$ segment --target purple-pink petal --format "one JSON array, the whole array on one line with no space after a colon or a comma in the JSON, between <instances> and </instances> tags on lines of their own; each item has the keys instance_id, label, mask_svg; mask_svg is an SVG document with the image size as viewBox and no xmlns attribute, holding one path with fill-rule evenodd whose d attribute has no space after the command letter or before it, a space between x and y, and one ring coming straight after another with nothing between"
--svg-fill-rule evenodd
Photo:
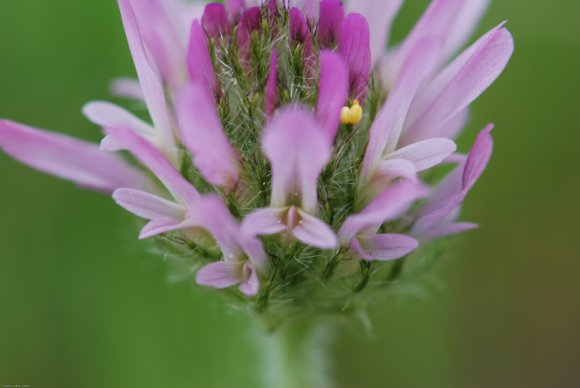
<instances>
[{"instance_id":1,"label":"purple-pink petal","mask_svg":"<svg viewBox=\"0 0 580 388\"><path fill-rule=\"evenodd\" d=\"M248 58L249 48L251 37L252 31L257 31L261 29L261 21L262 21L260 9L259 7L252 7L243 11L239 20L237 38L241 57L245 60L249 59Z\"/></svg>"},{"instance_id":2,"label":"purple-pink petal","mask_svg":"<svg viewBox=\"0 0 580 388\"><path fill-rule=\"evenodd\" d=\"M304 60L312 60L313 50L313 44L312 35L305 16L298 8L294 7L290 9L289 14L290 41L294 44L301 44L303 49L302 53Z\"/></svg>"},{"instance_id":3,"label":"purple-pink petal","mask_svg":"<svg viewBox=\"0 0 580 388\"><path fill-rule=\"evenodd\" d=\"M233 22L237 21L237 20L245 7L244 0L225 0L225 7L230 20Z\"/></svg>"},{"instance_id":4,"label":"purple-pink petal","mask_svg":"<svg viewBox=\"0 0 580 388\"><path fill-rule=\"evenodd\" d=\"M142 189L152 189L151 181L143 174L118 157L100 150L97 145L72 138L61 134L44 131L6 120L0 120L0 149L22 163L39 170L74 182L84 188L107 192L112 192L119 187L128 187Z\"/></svg>"},{"instance_id":5,"label":"purple-pink petal","mask_svg":"<svg viewBox=\"0 0 580 388\"><path fill-rule=\"evenodd\" d=\"M465 168L462 179L463 191L469 191L480 177L487 166L493 151L493 140L491 136L491 132L494 127L491 123L479 133L470 153L469 154L465 164Z\"/></svg>"},{"instance_id":6,"label":"purple-pink petal","mask_svg":"<svg viewBox=\"0 0 580 388\"><path fill-rule=\"evenodd\" d=\"M339 128L340 122L340 113L342 108L346 102L348 91L348 81L346 65L339 55L327 50L323 50L320 54L319 58L320 66L320 72L319 89L317 107L316 111L319 122L325 131L330 141L333 142Z\"/></svg>"},{"instance_id":7,"label":"purple-pink petal","mask_svg":"<svg viewBox=\"0 0 580 388\"><path fill-rule=\"evenodd\" d=\"M223 187L227 190L232 190L237 184L239 177L239 156L230 143L225 133L216 109L215 103L205 87L197 83L193 83L179 93L176 99L176 110L183 142L192 153L194 163L207 181L214 185Z\"/></svg>"},{"instance_id":8,"label":"purple-pink petal","mask_svg":"<svg viewBox=\"0 0 580 388\"><path fill-rule=\"evenodd\" d=\"M386 178L392 178L401 177L409 180L414 182L418 181L417 173L417 169L414 163L410 161L405 159L400 159L395 158L391 159L387 159L380 162L378 166L377 171L378 176Z\"/></svg>"},{"instance_id":9,"label":"purple-pink petal","mask_svg":"<svg viewBox=\"0 0 580 388\"><path fill-rule=\"evenodd\" d=\"M358 99L363 103L365 97L371 69L370 35L369 26L365 18L359 14L349 14L343 21L341 26L340 47L340 53L347 65L348 69L350 88L350 96L354 99Z\"/></svg>"},{"instance_id":10,"label":"purple-pink petal","mask_svg":"<svg viewBox=\"0 0 580 388\"><path fill-rule=\"evenodd\" d=\"M190 78L192 82L195 82L203 85L214 94L218 94L218 81L208 48L206 36L198 20L194 20L191 27L191 30L188 57L188 66Z\"/></svg>"},{"instance_id":11,"label":"purple-pink petal","mask_svg":"<svg viewBox=\"0 0 580 388\"><path fill-rule=\"evenodd\" d=\"M322 0L320 3L320 13L317 34L321 46L326 47L331 47L340 42L340 37L342 21L344 20L344 8L340 0Z\"/></svg>"},{"instance_id":12,"label":"purple-pink petal","mask_svg":"<svg viewBox=\"0 0 580 388\"><path fill-rule=\"evenodd\" d=\"M217 40L229 34L231 29L231 25L224 5L220 3L208 3L205 8L201 23L207 35Z\"/></svg>"}]
</instances>

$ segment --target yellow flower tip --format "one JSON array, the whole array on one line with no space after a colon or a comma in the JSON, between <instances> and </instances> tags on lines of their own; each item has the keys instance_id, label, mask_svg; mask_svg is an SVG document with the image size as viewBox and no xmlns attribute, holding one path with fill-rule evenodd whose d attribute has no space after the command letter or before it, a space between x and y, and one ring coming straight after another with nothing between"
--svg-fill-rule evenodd
<instances>
[{"instance_id":1,"label":"yellow flower tip","mask_svg":"<svg viewBox=\"0 0 580 388\"><path fill-rule=\"evenodd\" d=\"M358 100L354 100L352 105L350 108L347 106L343 107L341 111L341 123L345 125L349 124L353 125L357 124L362 120L363 114L363 110L360 105Z\"/></svg>"}]
</instances>

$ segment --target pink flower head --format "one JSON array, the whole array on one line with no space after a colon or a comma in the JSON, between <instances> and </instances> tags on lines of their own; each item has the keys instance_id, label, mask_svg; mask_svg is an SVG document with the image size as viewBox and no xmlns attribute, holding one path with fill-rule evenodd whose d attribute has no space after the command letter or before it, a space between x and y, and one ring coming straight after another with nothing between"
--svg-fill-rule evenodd
<instances>
[{"instance_id":1,"label":"pink flower head","mask_svg":"<svg viewBox=\"0 0 580 388\"><path fill-rule=\"evenodd\" d=\"M372 280L384 285L382 262L398 259L413 260L430 249L431 240L475 228L475 224L458 222L461 205L492 157L491 125L480 133L467 158L458 152L454 140L468 120L469 106L501 75L513 52L513 38L502 22L460 53L487 7L488 0L433 0L411 31L397 47L389 43L389 32L403 0L334 0L231 0L193 5L183 0L118 0L138 80L125 78L114 81L113 92L144 103L151 119L142 119L122 107L100 100L85 105L82 112L105 132L101 147L0 119L0 148L19 161L85 187L110 193L117 204L146 221L138 237L153 238L178 246L167 253L180 252L197 270L196 283L217 289L237 287L240 293L250 298L249 305L274 322L285 321L289 312L343 311ZM437 185L429 171L447 162L458 166Z\"/></svg>"}]
</instances>

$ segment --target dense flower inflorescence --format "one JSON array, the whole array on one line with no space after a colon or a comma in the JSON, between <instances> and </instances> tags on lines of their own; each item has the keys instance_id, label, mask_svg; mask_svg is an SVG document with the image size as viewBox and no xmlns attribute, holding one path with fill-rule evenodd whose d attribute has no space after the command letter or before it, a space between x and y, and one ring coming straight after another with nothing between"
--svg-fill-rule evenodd
<instances>
[{"instance_id":1,"label":"dense flower inflorescence","mask_svg":"<svg viewBox=\"0 0 580 388\"><path fill-rule=\"evenodd\" d=\"M200 6L174 0L118 0L139 82L125 79L114 82L114 93L145 103L152 123L108 102L91 102L84 107L85 116L103 128L106 135L100 147L5 120L0 122L0 147L19 161L74 182L83 187L109 192L120 206L147 221L139 237L156 237L165 254L171 253L197 270L196 283L219 289L270 319L270 324L303 314L355 311L359 295L378 291L400 276L403 261L427 256L434 240L471 229L477 225L457 221L463 201L487 165L492 150L491 125L481 131L468 155L457 154L454 139L465 125L469 105L502 73L514 49L511 36L501 23L457 56L457 51L466 43L488 3L484 0L434 0L402 43L385 51L392 22L403 0L352 0L344 4L338 0L254 1L232 0ZM446 167L453 167L444 179L436 179ZM120 151L138 163L130 163L116 153Z\"/></svg>"}]
</instances>

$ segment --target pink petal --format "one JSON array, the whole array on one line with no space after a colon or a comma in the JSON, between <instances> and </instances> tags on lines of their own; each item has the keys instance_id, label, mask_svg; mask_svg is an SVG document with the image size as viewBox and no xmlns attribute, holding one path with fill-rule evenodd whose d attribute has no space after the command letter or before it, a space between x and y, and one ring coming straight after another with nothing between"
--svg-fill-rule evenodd
<instances>
[{"instance_id":1,"label":"pink petal","mask_svg":"<svg viewBox=\"0 0 580 388\"><path fill-rule=\"evenodd\" d=\"M332 228L321 220L304 212L305 211L298 210L301 219L298 225L292 229L292 233L297 239L305 244L322 249L333 249L337 247L338 243L336 235Z\"/></svg>"},{"instance_id":2,"label":"pink petal","mask_svg":"<svg viewBox=\"0 0 580 388\"><path fill-rule=\"evenodd\" d=\"M244 4L244 0L225 0L225 5L227 13L231 21L236 21L241 13L245 6Z\"/></svg>"},{"instance_id":3,"label":"pink petal","mask_svg":"<svg viewBox=\"0 0 580 388\"><path fill-rule=\"evenodd\" d=\"M104 128L109 128L120 127L134 130L152 141L155 136L155 129L150 125L123 108L111 103L100 101L88 102L83 108L83 113L91 122Z\"/></svg>"},{"instance_id":4,"label":"pink petal","mask_svg":"<svg viewBox=\"0 0 580 388\"><path fill-rule=\"evenodd\" d=\"M347 69L341 57L331 51L323 50L320 54L319 58L320 64L320 74L319 89L317 107L317 115L318 119L328 136L330 142L333 142L339 128L341 110L346 102L348 91L348 86Z\"/></svg>"},{"instance_id":5,"label":"pink petal","mask_svg":"<svg viewBox=\"0 0 580 388\"><path fill-rule=\"evenodd\" d=\"M222 250L226 261L239 260L243 255L247 255L254 264L259 268L263 268L267 265L265 253L261 243L255 237L244 234L234 218L226 206L220 198L214 195L205 195L198 202L190 207L187 217L199 227L206 229L213 237Z\"/></svg>"},{"instance_id":6,"label":"pink petal","mask_svg":"<svg viewBox=\"0 0 580 388\"><path fill-rule=\"evenodd\" d=\"M298 8L294 7L290 9L289 14L290 41L294 44L300 43L302 46L304 61L311 61L313 53L313 39L306 19L303 13Z\"/></svg>"},{"instance_id":7,"label":"pink petal","mask_svg":"<svg viewBox=\"0 0 580 388\"><path fill-rule=\"evenodd\" d=\"M370 28L370 42L372 65L374 66L383 55L386 49L393 21L403 3L403 0L355 0L347 2L347 9L349 13L353 12L362 14L367 20Z\"/></svg>"},{"instance_id":8,"label":"pink petal","mask_svg":"<svg viewBox=\"0 0 580 388\"><path fill-rule=\"evenodd\" d=\"M359 14L350 14L343 20L341 28L340 45L340 53L348 67L351 99L359 99L362 103L364 100L371 70L371 59L369 26L365 18Z\"/></svg>"},{"instance_id":9,"label":"pink petal","mask_svg":"<svg viewBox=\"0 0 580 388\"><path fill-rule=\"evenodd\" d=\"M317 34L321 46L326 47L332 47L332 45L336 44L340 41L341 25L344 18L344 9L341 0L322 0L320 3L320 13Z\"/></svg>"},{"instance_id":10,"label":"pink petal","mask_svg":"<svg viewBox=\"0 0 580 388\"><path fill-rule=\"evenodd\" d=\"M488 33L472 46L440 73L436 79L432 81L415 104L410 114L406 136L415 139L423 139L431 137L430 130L438 127L464 109L488 88L499 76L505 68L513 52L513 40L511 34L504 28L500 26Z\"/></svg>"},{"instance_id":11,"label":"pink petal","mask_svg":"<svg viewBox=\"0 0 580 388\"><path fill-rule=\"evenodd\" d=\"M400 234L376 234L378 235L361 236L353 240L351 246L354 251L365 260L370 261L376 260L381 261L388 261L398 259L407 255L416 249L419 245L417 240L408 236Z\"/></svg>"},{"instance_id":12,"label":"pink petal","mask_svg":"<svg viewBox=\"0 0 580 388\"><path fill-rule=\"evenodd\" d=\"M57 133L51 133L6 120L0 120L0 149L19 161L39 170L74 182L82 187L107 192L111 192L120 187L128 187L148 189L152 187L151 181L143 174L118 157L99 150L98 146Z\"/></svg>"},{"instance_id":13,"label":"pink petal","mask_svg":"<svg viewBox=\"0 0 580 388\"><path fill-rule=\"evenodd\" d=\"M184 221L181 219L176 219L169 217L163 217L151 220L140 232L139 239L142 240L165 233L173 231L187 229L195 226L188 221Z\"/></svg>"},{"instance_id":14,"label":"pink petal","mask_svg":"<svg viewBox=\"0 0 580 388\"><path fill-rule=\"evenodd\" d=\"M423 241L426 241L438 238L446 237L466 232L478 228L479 226L478 224L468 223L452 223L450 224L445 224L437 226L432 229L425 235L421 236Z\"/></svg>"},{"instance_id":15,"label":"pink petal","mask_svg":"<svg viewBox=\"0 0 580 388\"><path fill-rule=\"evenodd\" d=\"M130 78L117 78L111 82L110 87L110 93L115 96L134 100L139 101L144 101L144 97L142 88L138 81L134 79Z\"/></svg>"},{"instance_id":16,"label":"pink petal","mask_svg":"<svg viewBox=\"0 0 580 388\"><path fill-rule=\"evenodd\" d=\"M416 167L414 163L408 160L404 159L398 159L387 159L381 162L378 167L377 174L382 177L391 177L389 178L401 177L409 180L415 182L419 181L418 180Z\"/></svg>"},{"instance_id":17,"label":"pink petal","mask_svg":"<svg viewBox=\"0 0 580 388\"><path fill-rule=\"evenodd\" d=\"M388 60L388 69L385 80L387 87L394 84L403 68L409 56L418 42L426 38L445 40L462 8L463 4L466 0L433 0L421 18L400 46Z\"/></svg>"},{"instance_id":18,"label":"pink petal","mask_svg":"<svg viewBox=\"0 0 580 388\"><path fill-rule=\"evenodd\" d=\"M249 46L252 32L256 30L256 31L261 29L261 21L262 21L260 9L259 7L252 7L245 10L241 15L238 25L238 30L237 37L240 53L241 59L247 60L249 52Z\"/></svg>"},{"instance_id":19,"label":"pink petal","mask_svg":"<svg viewBox=\"0 0 580 388\"><path fill-rule=\"evenodd\" d=\"M192 153L194 163L208 182L214 185L223 187L229 190L233 189L239 180L239 156L230 143L224 132L214 101L210 96L206 88L199 84L193 83L180 93L176 99L176 110L180 127L182 140Z\"/></svg>"},{"instance_id":20,"label":"pink petal","mask_svg":"<svg viewBox=\"0 0 580 388\"><path fill-rule=\"evenodd\" d=\"M242 269L240 263L224 262L215 262L205 266L197 272L196 279L197 284L204 286L207 286L219 289L227 288L240 283L242 281L241 274Z\"/></svg>"},{"instance_id":21,"label":"pink petal","mask_svg":"<svg viewBox=\"0 0 580 388\"><path fill-rule=\"evenodd\" d=\"M493 140L491 136L491 132L494 126L490 124L480 132L469 154L465 165L465 169L463 175L462 183L464 191L469 191L480 177L490 160L493 149Z\"/></svg>"},{"instance_id":22,"label":"pink petal","mask_svg":"<svg viewBox=\"0 0 580 388\"><path fill-rule=\"evenodd\" d=\"M248 236L271 235L279 233L285 230L288 227L281 221L287 209L283 208L266 208L264 209L259 209L251 213L245 217L242 223L242 230L244 234Z\"/></svg>"},{"instance_id":23,"label":"pink petal","mask_svg":"<svg viewBox=\"0 0 580 388\"><path fill-rule=\"evenodd\" d=\"M428 74L435 62L440 46L440 41L422 40L415 48L410 55L396 84L385 104L375 119L370 129L370 138L364 159L361 174L361 181L364 185L371 179L384 153L394 151L396 147L413 99L426 74Z\"/></svg>"},{"instance_id":24,"label":"pink petal","mask_svg":"<svg viewBox=\"0 0 580 388\"><path fill-rule=\"evenodd\" d=\"M132 3L133 0L119 0L119 4L127 38L139 80L149 113L160 138L163 144L170 148L174 146L173 125L173 119L169 111L163 85L159 74L157 65L149 60L145 43L141 34L144 33L141 29L136 17Z\"/></svg>"},{"instance_id":25,"label":"pink petal","mask_svg":"<svg viewBox=\"0 0 580 388\"><path fill-rule=\"evenodd\" d=\"M191 27L190 39L188 57L188 68L191 81L201 84L214 94L218 94L218 82L217 78L210 55L206 40L206 36L198 20L194 20Z\"/></svg>"},{"instance_id":26,"label":"pink petal","mask_svg":"<svg viewBox=\"0 0 580 388\"><path fill-rule=\"evenodd\" d=\"M202 26L206 33L211 37L218 40L223 37L229 34L231 29L230 21L229 21L225 6L219 3L210 3L206 5L202 19Z\"/></svg>"},{"instance_id":27,"label":"pink petal","mask_svg":"<svg viewBox=\"0 0 580 388\"><path fill-rule=\"evenodd\" d=\"M199 194L193 185L184 179L181 175L161 153L161 152L150 143L129 129L121 128L107 128L106 132L115 142L115 144L130 152L157 176L173 195L185 204L189 204L193 203L199 198Z\"/></svg>"},{"instance_id":28,"label":"pink petal","mask_svg":"<svg viewBox=\"0 0 580 388\"><path fill-rule=\"evenodd\" d=\"M341 242L345 244L351 242L355 236L365 229L375 233L383 223L397 218L404 214L411 205L418 199L425 197L427 191L422 185L408 181L402 181L386 189L361 212L347 218L340 230L339 235Z\"/></svg>"},{"instance_id":29,"label":"pink petal","mask_svg":"<svg viewBox=\"0 0 580 388\"><path fill-rule=\"evenodd\" d=\"M389 158L400 159L404 159L412 162L415 166L417 172L423 171L439 164L455 151L457 147L453 141L446 139L439 138L437 139L430 139L409 145L394 152L389 154Z\"/></svg>"},{"instance_id":30,"label":"pink petal","mask_svg":"<svg viewBox=\"0 0 580 388\"><path fill-rule=\"evenodd\" d=\"M461 9L460 14L456 17L452 28L449 32L443 51L442 58L443 63L453 56L461 47L465 45L472 35L475 30L478 26L480 21L488 7L491 0L466 0Z\"/></svg>"},{"instance_id":31,"label":"pink petal","mask_svg":"<svg viewBox=\"0 0 580 388\"><path fill-rule=\"evenodd\" d=\"M123 13L125 8L132 7L138 32L141 37L145 50L155 63L155 67L159 70L167 84L174 90L180 86L186 79L185 58L187 37L181 17L183 7L180 1L172 0L118 0Z\"/></svg>"},{"instance_id":32,"label":"pink petal","mask_svg":"<svg viewBox=\"0 0 580 388\"><path fill-rule=\"evenodd\" d=\"M310 213L317 213L317 182L320 174L330 159L332 149L322 129L317 124L311 114L301 107L290 107L280 112L265 131L262 142L262 149L270 161L272 169L272 194L271 203L272 207L286 207L290 195L296 192L301 201L301 208Z\"/></svg>"},{"instance_id":33,"label":"pink petal","mask_svg":"<svg viewBox=\"0 0 580 388\"><path fill-rule=\"evenodd\" d=\"M149 193L137 190L121 188L116 190L113 194L113 199L123 208L139 217L151 220L158 218L167 218L182 219L185 215L185 208L181 205Z\"/></svg>"},{"instance_id":34,"label":"pink petal","mask_svg":"<svg viewBox=\"0 0 580 388\"><path fill-rule=\"evenodd\" d=\"M257 295L259 291L260 283L258 274L256 270L250 262L246 262L242 269L242 276L243 280L239 288L240 291L247 296L253 296Z\"/></svg>"},{"instance_id":35,"label":"pink petal","mask_svg":"<svg viewBox=\"0 0 580 388\"><path fill-rule=\"evenodd\" d=\"M269 76L266 87L266 94L265 109L268 120L272 117L278 101L278 94L277 90L278 84L278 73L277 69L278 61L278 52L275 47L272 51L270 62L270 71Z\"/></svg>"}]
</instances>

